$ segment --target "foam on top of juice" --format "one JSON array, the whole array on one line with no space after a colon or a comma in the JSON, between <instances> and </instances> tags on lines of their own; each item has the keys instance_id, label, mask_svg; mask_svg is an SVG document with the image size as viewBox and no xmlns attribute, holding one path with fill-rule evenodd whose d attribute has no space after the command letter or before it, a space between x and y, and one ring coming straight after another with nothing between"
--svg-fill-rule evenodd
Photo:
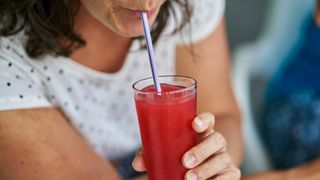
<instances>
[{"instance_id":1,"label":"foam on top of juice","mask_svg":"<svg viewBox=\"0 0 320 180\"><path fill-rule=\"evenodd\" d=\"M143 93L136 96L135 95L135 99L139 101L140 100L146 101L147 103L154 104L170 104L183 103L192 99L196 97L196 93L195 89L191 89L184 91L185 87L167 84L161 84L162 93L157 93L155 88L153 85L146 87L142 90Z\"/></svg>"},{"instance_id":2,"label":"foam on top of juice","mask_svg":"<svg viewBox=\"0 0 320 180\"><path fill-rule=\"evenodd\" d=\"M185 87L172 85L166 84L161 84L161 89L163 93L175 91L183 89ZM150 85L152 86L149 86L143 89L142 91L145 92L156 92L156 89L154 85Z\"/></svg>"}]
</instances>

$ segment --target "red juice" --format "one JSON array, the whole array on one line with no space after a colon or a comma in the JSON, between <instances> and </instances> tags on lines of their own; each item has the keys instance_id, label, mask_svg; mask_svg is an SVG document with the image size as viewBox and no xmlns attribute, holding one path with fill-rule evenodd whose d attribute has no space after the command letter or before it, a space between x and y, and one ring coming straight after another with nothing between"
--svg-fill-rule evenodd
<instances>
[{"instance_id":1,"label":"red juice","mask_svg":"<svg viewBox=\"0 0 320 180\"><path fill-rule=\"evenodd\" d=\"M182 157L185 152L195 145L196 139L196 135L192 128L192 122L196 115L196 88L191 89L187 87L168 85L170 84L161 84L162 91L161 94L156 92L154 86L149 86L145 88L141 89L141 93L135 93L135 100L143 147L143 154L147 170L149 180L183 180L187 169L184 168L182 164Z\"/></svg>"}]
</instances>

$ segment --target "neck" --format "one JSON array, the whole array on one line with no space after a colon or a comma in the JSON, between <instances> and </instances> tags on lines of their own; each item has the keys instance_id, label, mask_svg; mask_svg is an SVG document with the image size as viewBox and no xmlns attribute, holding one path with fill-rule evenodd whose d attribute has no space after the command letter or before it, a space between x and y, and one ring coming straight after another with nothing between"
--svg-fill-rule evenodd
<instances>
[{"instance_id":1,"label":"neck","mask_svg":"<svg viewBox=\"0 0 320 180\"><path fill-rule=\"evenodd\" d=\"M88 67L99 71L112 73L117 71L121 68L123 64L131 44L132 39L120 36L112 31L95 18L82 6L75 18L75 31L86 41L86 45L84 47L77 49L72 53L70 57L75 61L83 65Z\"/></svg>"}]
</instances>

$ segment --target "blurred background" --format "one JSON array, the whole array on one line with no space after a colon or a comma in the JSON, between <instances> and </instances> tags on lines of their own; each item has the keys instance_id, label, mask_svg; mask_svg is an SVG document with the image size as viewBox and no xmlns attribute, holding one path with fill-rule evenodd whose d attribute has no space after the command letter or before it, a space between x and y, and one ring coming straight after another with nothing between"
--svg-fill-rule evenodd
<instances>
[{"instance_id":1,"label":"blurred background","mask_svg":"<svg viewBox=\"0 0 320 180\"><path fill-rule=\"evenodd\" d=\"M268 159L265 155L266 153L260 139L257 134L260 134L256 131L254 119L258 116L259 108L252 108L255 107L259 107L262 103L263 89L266 87L265 78L261 77L249 77L248 73L250 69L246 69L246 65L242 62L236 63L234 62L238 60L237 55L237 51L248 44L255 43L259 38L263 32L263 28L267 22L267 17L271 7L272 0L226 0L226 11L225 15L226 21L228 40L232 56L233 76L239 76L237 77L233 77L234 90L241 109L243 113L244 126L243 124L245 144L246 150L245 148L244 162L242 166L242 171L244 174L258 172L267 170L271 167ZM259 152L250 157L248 154L252 154L252 151ZM257 160L252 160L252 158L257 158ZM262 165L258 164L262 160ZM246 147L250 146L250 148Z\"/></svg>"},{"instance_id":2,"label":"blurred background","mask_svg":"<svg viewBox=\"0 0 320 180\"><path fill-rule=\"evenodd\" d=\"M266 142L261 139L262 134L259 130L258 126L263 118L261 113L265 110L266 102L273 103L265 93L267 85L270 89L270 82L277 78L276 74L285 72L287 63L294 65L298 69L289 69L296 77L294 84L300 88L304 81L296 81L300 78L304 77L308 80L318 76L308 77L309 69L304 67L313 67L307 59L313 59L310 57L319 57L313 54L309 56L304 54L304 57L298 57L299 52L320 52L318 51L311 51L307 48L317 47L313 38L305 38L316 30L308 28L312 21L312 15L316 1L290 0L226 0L226 23L229 43L232 55L232 81L235 94L242 113L244 141L245 145L244 154L243 173L257 172L272 169L276 159L269 158L271 153L267 153ZM288 137L287 139L291 140L292 135L288 136L280 133L285 130L281 128L277 137ZM279 122L279 116L273 116L272 122ZM289 126L293 123L287 123L288 126L287 131L298 127ZM284 87L287 79L284 79L278 86ZM280 93L275 86L271 86L275 94ZM275 129L271 129L270 134L275 137ZM314 43L310 46L303 46L303 43ZM289 79L295 77L289 74ZM287 111L284 117L289 117ZM290 156L298 159L301 157L295 156ZM270 147L268 152L272 152ZM283 141L278 143L282 145ZM308 153L299 153L303 155ZM304 64L296 64L296 62ZM281 123L281 127L285 125ZM275 146L274 142L271 146Z\"/></svg>"},{"instance_id":3,"label":"blurred background","mask_svg":"<svg viewBox=\"0 0 320 180\"><path fill-rule=\"evenodd\" d=\"M227 30L228 39L231 53L234 56L236 50L237 50L243 45L250 43L252 43L258 39L263 32L263 28L267 25L266 24L267 17L271 7L274 0L226 0L226 12L225 16L226 20ZM250 98L253 107L257 107L253 109L253 114L257 115L261 104L262 98L261 92L265 87L266 80L262 77L252 77L250 86L251 86L253 90L251 93L252 98ZM235 57L231 59L234 61Z\"/></svg>"},{"instance_id":4,"label":"blurred background","mask_svg":"<svg viewBox=\"0 0 320 180\"><path fill-rule=\"evenodd\" d=\"M230 48L234 53L235 48L241 44L254 41L258 36L262 28L266 18L266 14L269 7L272 1L270 0L226 0L226 16L227 30L229 41Z\"/></svg>"}]
</instances>

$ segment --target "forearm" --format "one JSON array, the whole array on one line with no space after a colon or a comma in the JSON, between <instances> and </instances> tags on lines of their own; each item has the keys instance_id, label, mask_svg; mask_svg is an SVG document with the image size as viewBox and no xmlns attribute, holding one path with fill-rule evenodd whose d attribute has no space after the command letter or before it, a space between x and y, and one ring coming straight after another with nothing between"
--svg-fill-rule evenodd
<instances>
[{"instance_id":1,"label":"forearm","mask_svg":"<svg viewBox=\"0 0 320 180\"><path fill-rule=\"evenodd\" d=\"M233 95L230 77L230 61L226 35L225 30L224 21L221 21L219 27L206 39L193 45L192 47L196 56L193 56L188 50L191 46L178 46L176 53L176 73L179 75L191 76L197 80L197 92L198 98L197 110L199 113L206 112L211 112L215 117L216 122L215 125L215 130L223 134L227 141L228 145L228 150L236 165L240 165L242 157L242 146L241 123L239 112Z\"/></svg>"},{"instance_id":2,"label":"forearm","mask_svg":"<svg viewBox=\"0 0 320 180\"><path fill-rule=\"evenodd\" d=\"M241 124L240 118L239 116L234 114L229 114L231 115L216 115L215 120L216 118L215 130L224 135L225 138L228 144L227 146L227 150L232 158L235 164L235 165L239 167L241 163L243 154L243 145L242 141Z\"/></svg>"},{"instance_id":3,"label":"forearm","mask_svg":"<svg viewBox=\"0 0 320 180\"><path fill-rule=\"evenodd\" d=\"M0 179L7 180L21 179L26 180L40 180L44 179L49 180L57 179L78 180L89 180L87 179L102 180L106 179L115 180L121 179L117 172L110 163L99 156L94 151L79 134L68 122L58 109L50 108L44 109L21 110L13 111L4 111L0 113Z\"/></svg>"}]
</instances>

